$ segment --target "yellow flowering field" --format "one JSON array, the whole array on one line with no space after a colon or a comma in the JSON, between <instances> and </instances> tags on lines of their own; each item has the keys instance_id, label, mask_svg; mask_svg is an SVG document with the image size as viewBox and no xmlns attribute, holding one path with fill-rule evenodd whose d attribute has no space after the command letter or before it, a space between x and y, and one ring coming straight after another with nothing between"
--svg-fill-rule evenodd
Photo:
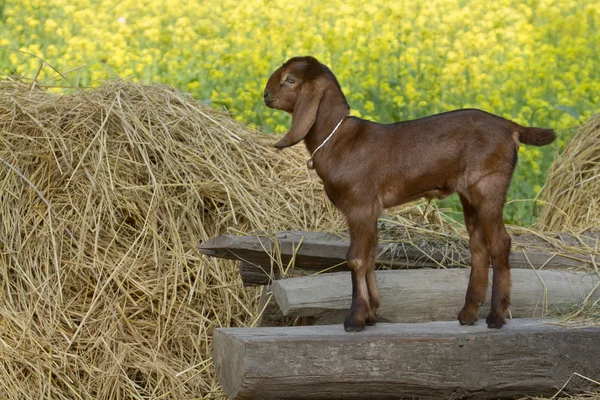
<instances>
[{"instance_id":1,"label":"yellow flowering field","mask_svg":"<svg viewBox=\"0 0 600 400\"><path fill-rule=\"evenodd\" d=\"M356 115L384 122L403 120L463 107L476 107L526 124L556 128L559 132L558 149L565 145L571 130L597 111L600 93L600 1L554 0L500 0L492 2L461 0L330 1L232 0L6 0L0 3L0 68L4 74L17 74L56 84L96 85L106 78L129 77L144 82L167 82L214 106L228 108L236 118L271 132L284 132L289 124L289 116L263 107L261 92L271 71L291 56L312 54L330 66L338 78ZM542 184L556 148L541 149L522 146L519 166L508 197L516 200L507 207L506 218L521 223L529 222L534 202L518 201L535 197ZM69 84L48 66L41 67L41 58L63 73Z\"/></svg>"}]
</instances>

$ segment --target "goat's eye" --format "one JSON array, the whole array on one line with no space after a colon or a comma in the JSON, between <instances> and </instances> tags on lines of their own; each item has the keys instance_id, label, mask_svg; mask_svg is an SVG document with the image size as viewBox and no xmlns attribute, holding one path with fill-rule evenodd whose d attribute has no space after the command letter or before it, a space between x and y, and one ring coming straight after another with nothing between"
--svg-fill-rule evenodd
<instances>
[{"instance_id":1,"label":"goat's eye","mask_svg":"<svg viewBox=\"0 0 600 400\"><path fill-rule=\"evenodd\" d=\"M286 77L286 82L292 84L296 81L292 78L288 77L287 79Z\"/></svg>"}]
</instances>

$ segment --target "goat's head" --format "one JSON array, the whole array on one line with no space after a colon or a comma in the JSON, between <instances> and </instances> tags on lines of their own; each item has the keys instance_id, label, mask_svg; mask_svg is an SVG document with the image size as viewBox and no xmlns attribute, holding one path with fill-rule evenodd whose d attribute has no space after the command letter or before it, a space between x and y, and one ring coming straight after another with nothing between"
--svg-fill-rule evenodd
<instances>
[{"instance_id":1,"label":"goat's head","mask_svg":"<svg viewBox=\"0 0 600 400\"><path fill-rule=\"evenodd\" d=\"M289 132L274 146L281 149L298 143L305 137L315 121L320 102L325 90L332 80L338 84L330 70L313 57L308 56L304 57L295 57L290 59L274 72L268 80L264 93L264 102L268 107L292 113L292 125Z\"/></svg>"}]
</instances>

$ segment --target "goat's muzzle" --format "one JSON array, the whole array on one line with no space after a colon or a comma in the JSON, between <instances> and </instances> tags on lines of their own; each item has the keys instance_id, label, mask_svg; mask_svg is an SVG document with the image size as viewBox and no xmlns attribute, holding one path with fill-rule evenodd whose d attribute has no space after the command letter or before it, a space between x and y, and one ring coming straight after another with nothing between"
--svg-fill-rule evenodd
<instances>
[{"instance_id":1,"label":"goat's muzzle","mask_svg":"<svg viewBox=\"0 0 600 400\"><path fill-rule=\"evenodd\" d=\"M273 108L273 105L276 100L275 98L272 98L267 90L265 90L263 94L263 97L265 105L270 108Z\"/></svg>"},{"instance_id":2,"label":"goat's muzzle","mask_svg":"<svg viewBox=\"0 0 600 400\"><path fill-rule=\"evenodd\" d=\"M275 108L274 105L277 99L271 98L266 97L264 100L265 105L270 108Z\"/></svg>"}]
</instances>

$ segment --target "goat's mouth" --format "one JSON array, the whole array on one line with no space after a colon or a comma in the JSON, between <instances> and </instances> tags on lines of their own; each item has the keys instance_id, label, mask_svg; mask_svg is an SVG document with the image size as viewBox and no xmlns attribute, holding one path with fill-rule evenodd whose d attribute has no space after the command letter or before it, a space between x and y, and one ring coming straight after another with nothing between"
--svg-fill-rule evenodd
<instances>
[{"instance_id":1,"label":"goat's mouth","mask_svg":"<svg viewBox=\"0 0 600 400\"><path fill-rule=\"evenodd\" d=\"M265 98L264 101L265 105L270 108L274 108L274 105L277 100L277 98Z\"/></svg>"}]
</instances>

